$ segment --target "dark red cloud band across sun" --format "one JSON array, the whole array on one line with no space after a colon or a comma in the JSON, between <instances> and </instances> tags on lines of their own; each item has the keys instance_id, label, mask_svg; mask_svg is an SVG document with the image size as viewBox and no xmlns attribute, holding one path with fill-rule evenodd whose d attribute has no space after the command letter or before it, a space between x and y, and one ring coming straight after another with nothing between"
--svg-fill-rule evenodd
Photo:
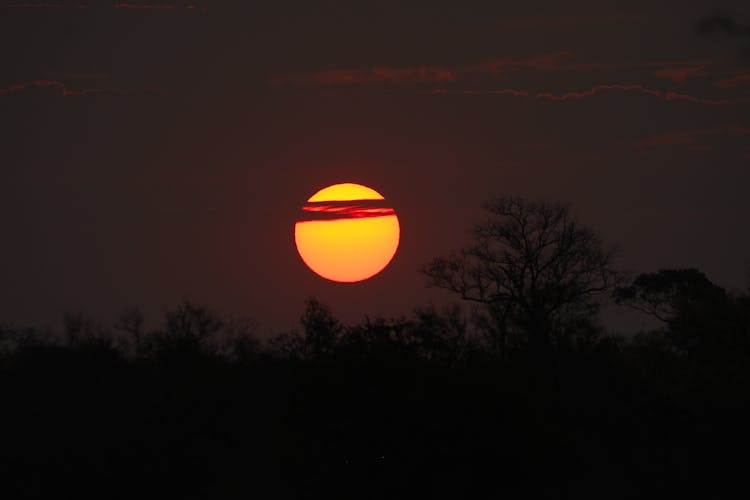
<instances>
[{"instance_id":1,"label":"dark red cloud band across sun","mask_svg":"<svg viewBox=\"0 0 750 500\"><path fill-rule=\"evenodd\" d=\"M377 217L395 215L395 211L386 200L357 200L357 202L347 201L337 201L309 202L302 207L302 213L301 220L324 220Z\"/></svg>"}]
</instances>

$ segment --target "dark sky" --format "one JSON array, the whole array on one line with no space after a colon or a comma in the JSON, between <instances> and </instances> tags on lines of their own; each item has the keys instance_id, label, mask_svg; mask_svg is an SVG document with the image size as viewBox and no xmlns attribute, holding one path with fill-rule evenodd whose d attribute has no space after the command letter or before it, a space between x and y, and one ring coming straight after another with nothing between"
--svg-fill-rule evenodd
<instances>
[{"instance_id":1,"label":"dark sky","mask_svg":"<svg viewBox=\"0 0 750 500\"><path fill-rule=\"evenodd\" d=\"M746 1L412 2L270 2L263 8L251 2L86 2L1 0L0 13L0 320L23 324L57 323L63 311L83 311L110 321L125 307L138 306L154 317L186 297L230 315L252 316L266 332L294 326L306 297L317 296L348 322L369 314L399 315L446 295L426 288L418 267L464 242L471 226L483 216L479 205L495 193L571 202L580 218L600 231L608 244L619 248L621 268L634 272L686 266L700 267L714 282L729 288L743 288L750 255L750 63L741 57L741 37L700 35L696 24L719 11L733 13L740 22L750 22L750 5ZM316 277L298 258L293 241L293 223L304 200L321 187L346 180L371 185L391 200L401 219L402 244L391 266L373 280L353 285L333 284Z\"/></svg>"}]
</instances>

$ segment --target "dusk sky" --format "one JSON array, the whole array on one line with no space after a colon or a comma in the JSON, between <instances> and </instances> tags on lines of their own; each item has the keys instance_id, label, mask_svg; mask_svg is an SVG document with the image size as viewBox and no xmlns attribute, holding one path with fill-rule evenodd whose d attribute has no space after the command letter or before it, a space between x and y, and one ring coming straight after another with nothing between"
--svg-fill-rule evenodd
<instances>
[{"instance_id":1,"label":"dusk sky","mask_svg":"<svg viewBox=\"0 0 750 500\"><path fill-rule=\"evenodd\" d=\"M317 297L345 321L359 321L365 314L406 315L413 307L452 299L444 292L426 288L419 267L467 242L470 228L484 217L480 204L499 193L569 203L581 221L600 231L606 245L618 248L618 267L633 273L694 266L727 290L745 288L750 257L750 40L742 35L699 33L700 21L725 12L744 25L750 24L750 2L732 1L408 2L276 2L260 7L253 2L112 2L0 0L0 323L57 324L65 311L80 311L109 322L126 307L140 307L152 319L185 298L232 316L252 317L265 333L294 327L307 297ZM401 219L401 245L392 263L378 276L357 284L339 284L320 279L301 262L294 245L294 225L304 201L321 188L341 181L369 185L383 194Z\"/></svg>"}]
</instances>

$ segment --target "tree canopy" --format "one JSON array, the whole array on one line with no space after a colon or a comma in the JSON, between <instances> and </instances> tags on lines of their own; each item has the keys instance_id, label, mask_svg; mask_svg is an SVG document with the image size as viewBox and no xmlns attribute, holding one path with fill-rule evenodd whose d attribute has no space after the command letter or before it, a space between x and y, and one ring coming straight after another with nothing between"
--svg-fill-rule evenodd
<instances>
[{"instance_id":1,"label":"tree canopy","mask_svg":"<svg viewBox=\"0 0 750 500\"><path fill-rule=\"evenodd\" d=\"M435 258L422 269L430 285L456 293L463 299L483 305L499 347L506 348L519 343L545 349L564 340L569 325L580 322L581 318L595 316L602 298L618 281L618 275L613 266L613 253L605 249L598 234L576 220L567 204L529 201L516 197L498 197L483 206L489 213L488 219L475 227L470 244L446 257Z\"/></svg>"}]
</instances>

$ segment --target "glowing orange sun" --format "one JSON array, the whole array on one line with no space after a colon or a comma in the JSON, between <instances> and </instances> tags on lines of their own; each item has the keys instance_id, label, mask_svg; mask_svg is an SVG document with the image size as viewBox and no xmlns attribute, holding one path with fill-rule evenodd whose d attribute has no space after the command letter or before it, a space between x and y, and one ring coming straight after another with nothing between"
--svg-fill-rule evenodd
<instances>
[{"instance_id":1,"label":"glowing orange sun","mask_svg":"<svg viewBox=\"0 0 750 500\"><path fill-rule=\"evenodd\" d=\"M400 227L394 209L388 205L382 195L369 187L352 183L342 183L333 185L320 190L310 197L302 208L302 215L295 226L295 243L301 258L310 269L322 277L336 282L355 282L369 279L384 269L392 259L399 245Z\"/></svg>"}]
</instances>

